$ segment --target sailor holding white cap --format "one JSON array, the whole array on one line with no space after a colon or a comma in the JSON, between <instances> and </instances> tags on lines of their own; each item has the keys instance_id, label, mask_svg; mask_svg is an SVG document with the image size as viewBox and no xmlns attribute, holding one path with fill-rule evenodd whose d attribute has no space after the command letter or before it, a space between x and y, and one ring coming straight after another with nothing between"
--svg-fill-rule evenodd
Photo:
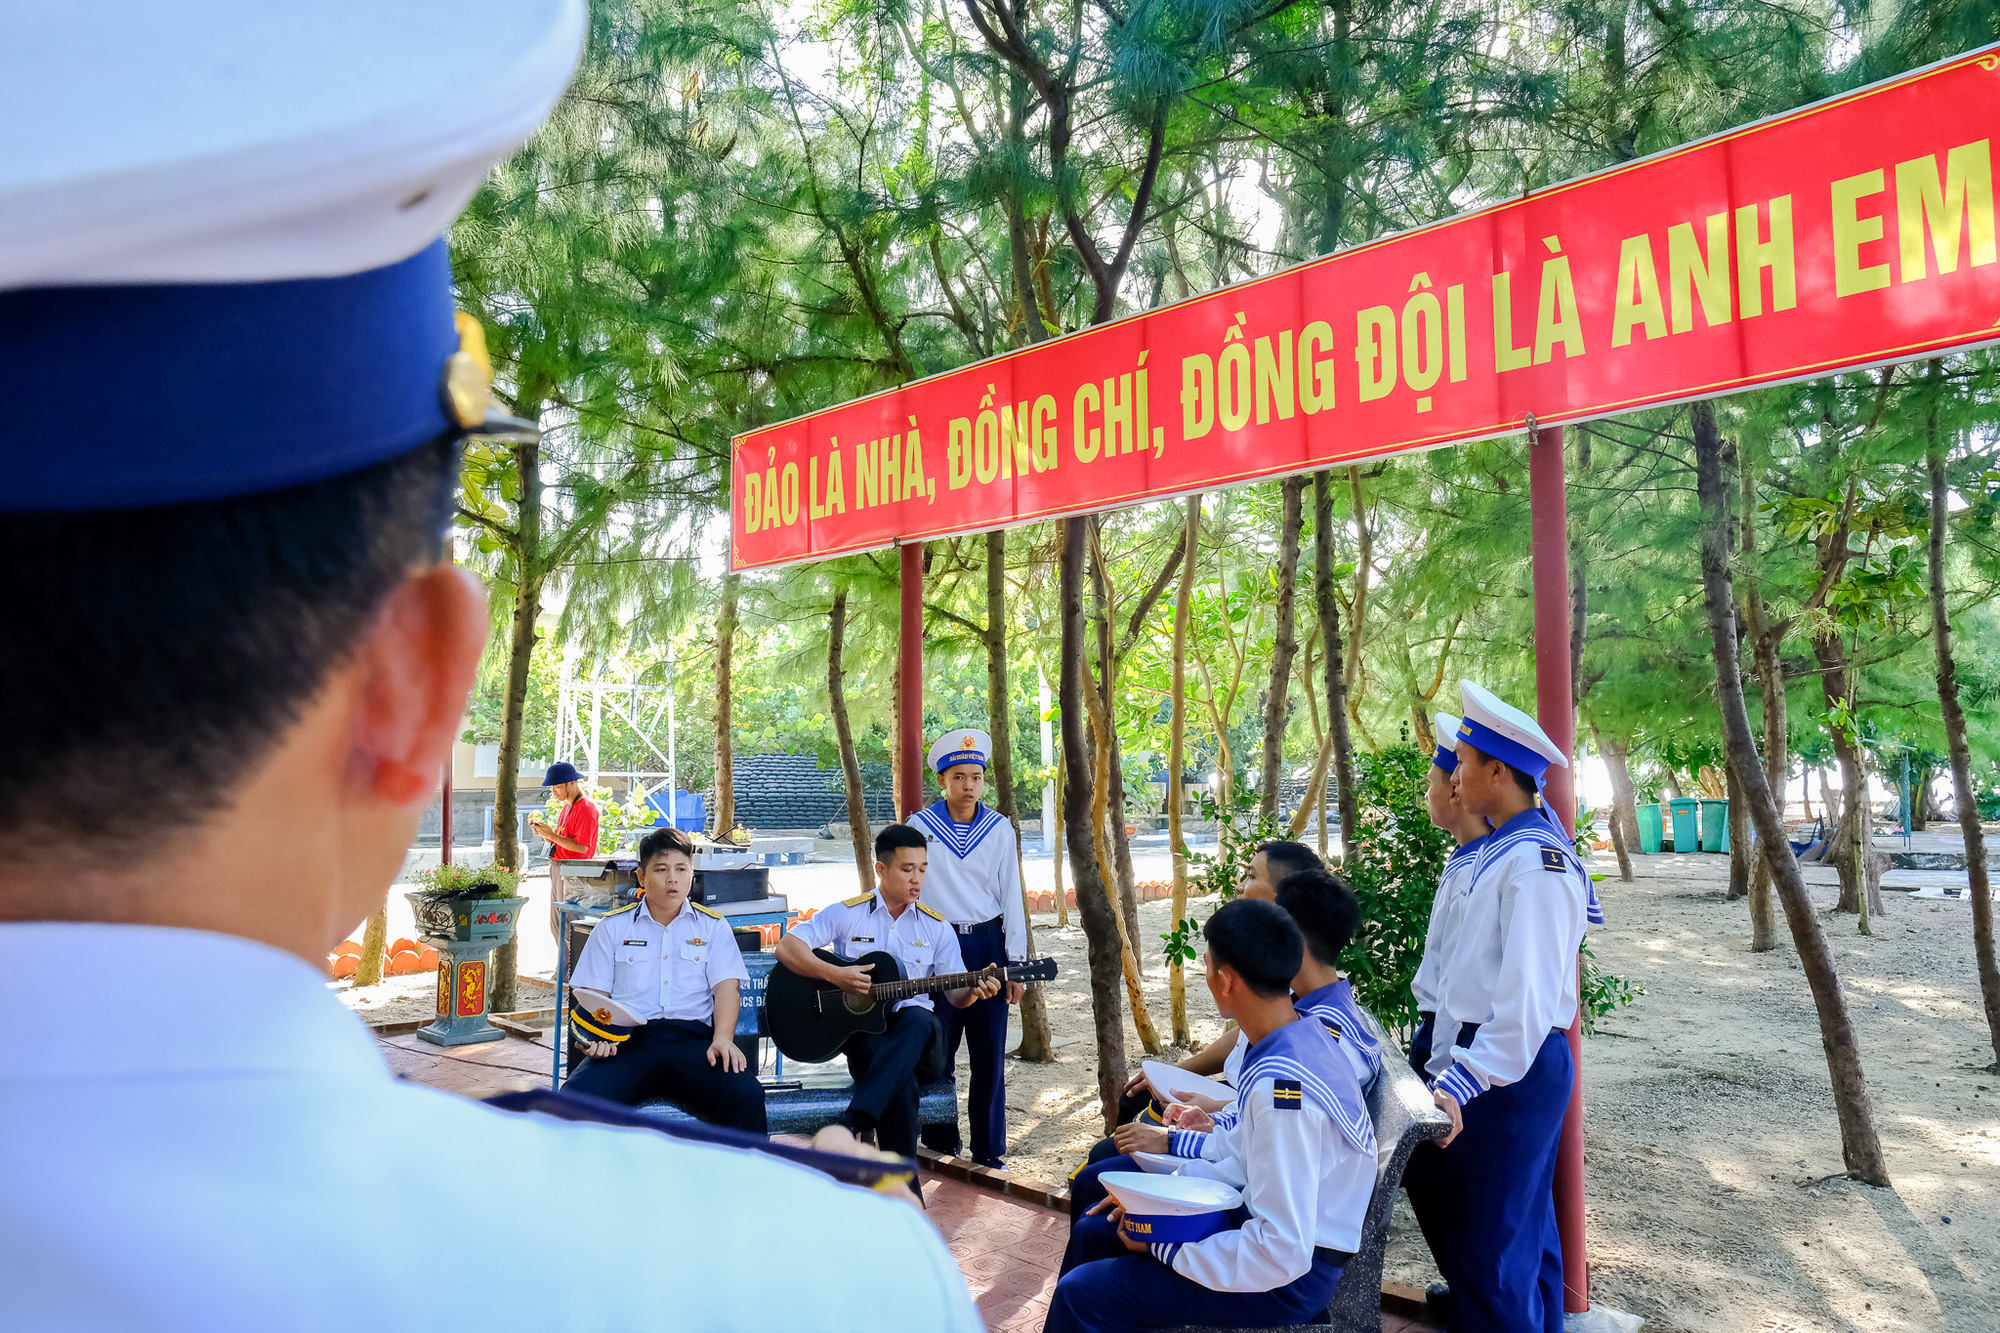
<instances>
[{"instance_id":1,"label":"sailor holding white cap","mask_svg":"<svg viewBox=\"0 0 2000 1333\"><path fill-rule=\"evenodd\" d=\"M941 797L909 820L928 842L929 868L924 890L926 904L942 914L955 930L966 970L1024 962L1029 954L1016 833L1010 820L982 803L993 747L991 736L976 728L955 728L941 734L930 748L927 760L940 788ZM1020 1001L1024 986L1008 981L1003 994L943 1012L946 1067L955 1064L961 1036L969 1047L970 1078L967 1099L972 1158L981 1165L1003 1169L1006 1140L1004 1062L1009 1005ZM955 1121L924 1127L922 1143L936 1151L954 1156L962 1152L959 1124Z\"/></svg>"},{"instance_id":2,"label":"sailor holding white cap","mask_svg":"<svg viewBox=\"0 0 2000 1333\"><path fill-rule=\"evenodd\" d=\"M94 1007L174 1021L98 1023L8 1051L0 1076L0 1324L23 1329L586 1329L874 1329L887 1309L916 1329L981 1327L950 1253L917 1210L781 1161L624 1130L507 1113L393 1077L380 1044L325 986L326 952L384 901L457 736L490 621L484 591L441 555L468 433L538 434L492 410L481 324L455 312L444 230L496 164L527 139L564 90L587 33L583 0L68 1L8 7L0 84L0 362L11 385L4 512L12 574L34 593L34 633L0 634L0 691L10 703L0 762L0 1010L28 1016L86 964ZM627 1282L441 1279L437 1253L487 1242L496 1217L560 1184L562 1210L609 1235L646 1237L649 1291ZM752 1242L773 1217L812 1219L814 1241L778 1252ZM109 825L96 794L113 771L129 781Z\"/></svg>"},{"instance_id":3,"label":"sailor holding white cap","mask_svg":"<svg viewBox=\"0 0 2000 1333\"><path fill-rule=\"evenodd\" d=\"M1420 1145L1404 1178L1413 1207L1453 1298L1453 1328L1468 1333L1558 1333L1563 1324L1562 1259L1552 1196L1556 1153L1575 1073L1566 1033L1578 1012L1577 959L1590 902L1589 878L1566 838L1537 804L1546 769L1569 762L1532 718L1471 681L1462 683L1463 718L1457 732L1455 785L1462 809L1493 824L1494 832L1480 842L1449 918L1436 978L1436 1014L1427 1072L1434 1080L1434 1100L1453 1120L1453 1133L1436 1145Z\"/></svg>"},{"instance_id":4,"label":"sailor holding white cap","mask_svg":"<svg viewBox=\"0 0 2000 1333\"><path fill-rule=\"evenodd\" d=\"M1188 1160L1182 1172L1238 1187L1245 1203L1237 1225L1200 1238L1165 1239L1155 1230L1134 1234L1129 1214L1108 1198L1074 1224L1045 1327L1048 1333L1117 1333L1184 1326L1269 1327L1304 1323L1325 1308L1359 1241L1377 1167L1373 1126L1352 1067L1323 1023L1295 1010L1289 988L1304 953L1303 939L1293 919L1275 904L1240 898L1219 908L1205 925L1207 981L1221 1015L1237 1021L1252 1041L1241 1072L1237 1125L1225 1136L1222 1161Z\"/></svg>"}]
</instances>

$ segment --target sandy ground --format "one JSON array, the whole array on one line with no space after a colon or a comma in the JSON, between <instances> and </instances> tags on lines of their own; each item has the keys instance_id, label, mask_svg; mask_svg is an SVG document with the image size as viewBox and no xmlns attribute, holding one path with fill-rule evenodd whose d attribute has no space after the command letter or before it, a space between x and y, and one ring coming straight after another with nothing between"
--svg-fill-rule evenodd
<instances>
[{"instance_id":1,"label":"sandy ground","mask_svg":"<svg viewBox=\"0 0 2000 1333\"><path fill-rule=\"evenodd\" d=\"M1749 954L1747 905L1725 901L1726 857L1663 855L1637 858L1638 881L1620 885L1609 854L1597 858L1611 922L1591 936L1601 964L1647 988L1635 1005L1609 1018L1585 1045L1588 1223L1596 1300L1646 1316L1648 1329L1727 1333L1743 1330L1939 1330L1985 1333L2000 1327L2000 1093L1978 1000L1967 903L1891 894L1870 938L1856 934L1854 918L1830 912L1836 893L1825 871L1812 891L1839 957L1894 1187L1881 1191L1842 1179L1838 1134L1811 1000L1787 937L1777 951ZM1061 1181L1100 1132L1083 937L1073 913L1068 929L1035 917L1038 948L1061 961L1047 995L1058 1048L1052 1065L1008 1061L1011 1167L1024 1176ZM1421 1287L1436 1276L1420 1233L1399 1207L1386 1276ZM852 868L836 861L780 872L797 906L851 892ZM1148 1000L1156 1024L1167 1026L1167 975L1157 956L1168 905L1141 906ZM373 1019L426 1011L431 978L396 978L367 1006ZM1188 976L1188 1010L1196 1044L1222 1031L1197 970ZM529 971L546 951L547 931L529 929ZM1140 877L1162 874L1165 860L1141 849ZM1048 862L1030 858L1030 887L1046 886ZM1126 1045L1133 1068L1143 1052L1127 1018Z\"/></svg>"}]
</instances>

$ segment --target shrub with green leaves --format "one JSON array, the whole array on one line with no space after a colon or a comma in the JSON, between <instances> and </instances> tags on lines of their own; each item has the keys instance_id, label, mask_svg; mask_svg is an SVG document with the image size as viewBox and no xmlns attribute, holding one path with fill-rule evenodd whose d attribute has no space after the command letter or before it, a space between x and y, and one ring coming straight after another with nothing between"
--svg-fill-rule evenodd
<instances>
[{"instance_id":1,"label":"shrub with green leaves","mask_svg":"<svg viewBox=\"0 0 2000 1333\"><path fill-rule=\"evenodd\" d=\"M1454 845L1451 836L1431 823L1424 798L1431 752L1403 743L1376 753L1357 754L1357 828L1348 839L1348 855L1341 873L1354 890L1361 909L1361 926L1340 960L1359 1000L1405 1041L1418 1019L1409 987L1422 956L1428 921L1441 873Z\"/></svg>"},{"instance_id":2,"label":"shrub with green leaves","mask_svg":"<svg viewBox=\"0 0 2000 1333\"><path fill-rule=\"evenodd\" d=\"M520 872L496 866L473 866L458 861L421 869L412 874L409 881L418 893L432 900L503 898L516 896L521 877Z\"/></svg>"}]
</instances>

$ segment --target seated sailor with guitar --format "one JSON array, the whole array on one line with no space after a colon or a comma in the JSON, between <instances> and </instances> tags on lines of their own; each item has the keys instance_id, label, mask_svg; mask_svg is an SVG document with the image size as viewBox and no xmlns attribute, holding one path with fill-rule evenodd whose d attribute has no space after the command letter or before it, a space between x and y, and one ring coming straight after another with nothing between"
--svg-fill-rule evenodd
<instances>
[{"instance_id":1,"label":"seated sailor with guitar","mask_svg":"<svg viewBox=\"0 0 2000 1333\"><path fill-rule=\"evenodd\" d=\"M1206 980L1221 1015L1236 1019L1249 1039L1232 1126L1215 1134L1219 1149L1213 1158L1187 1160L1179 1170L1240 1188L1243 1204L1237 1227L1185 1242L1133 1234L1109 1197L1074 1223L1044 1333L1100 1333L1197 1325L1262 1328L1302 1323L1324 1310L1359 1240L1376 1168L1374 1129L1352 1066L1324 1024L1295 1009L1289 985L1305 954L1301 932L1289 914L1273 904L1240 898L1219 908L1204 926Z\"/></svg>"},{"instance_id":2,"label":"seated sailor with guitar","mask_svg":"<svg viewBox=\"0 0 2000 1333\"><path fill-rule=\"evenodd\" d=\"M705 1122L758 1133L768 1132L763 1089L734 1039L747 969L727 923L716 911L688 900L693 878L693 845L684 831L663 827L644 836L638 847L641 902L601 918L581 951L572 978L572 1012L579 1039L587 1039L589 1056L570 1076L565 1089L632 1106L656 1097L672 1098Z\"/></svg>"},{"instance_id":3,"label":"seated sailor with guitar","mask_svg":"<svg viewBox=\"0 0 2000 1333\"><path fill-rule=\"evenodd\" d=\"M879 979L870 978L875 964L850 962L868 953L887 952L910 985L888 984L901 994L881 1031L856 1031L837 1049L846 1055L856 1088L841 1122L860 1136L872 1131L883 1150L914 1156L919 1126L918 1088L946 1075L942 1027L924 980L964 973L956 932L940 913L919 901L929 858L924 834L904 824L882 828L875 841L877 889L823 909L782 936L775 953L781 966L800 977L825 982L858 999L867 999ZM944 998L960 1009L998 994L1005 974L998 967L964 978L957 987L943 990ZM774 972L766 1012L781 1050L787 1045L778 1028L784 990Z\"/></svg>"}]
</instances>

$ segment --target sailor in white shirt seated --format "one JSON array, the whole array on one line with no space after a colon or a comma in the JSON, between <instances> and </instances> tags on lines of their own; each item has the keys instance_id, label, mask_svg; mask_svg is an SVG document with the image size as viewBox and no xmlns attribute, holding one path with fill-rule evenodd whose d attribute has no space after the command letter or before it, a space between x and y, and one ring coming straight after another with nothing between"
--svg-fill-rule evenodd
<instances>
[{"instance_id":1,"label":"sailor in white shirt seated","mask_svg":"<svg viewBox=\"0 0 2000 1333\"><path fill-rule=\"evenodd\" d=\"M1411 1205L1452 1294L1452 1328L1460 1333L1559 1333L1563 1326L1563 1271L1552 1193L1556 1154L1575 1072L1566 1032L1578 1013L1577 955L1591 907L1590 882L1567 837L1537 803L1547 767L1568 761L1532 718L1470 681L1462 682L1463 715L1457 735L1455 783L1462 808L1494 826L1474 855L1471 874L1463 883L1436 978L1436 1014L1425 1073L1433 1081L1434 1099L1452 1120L1451 1134L1414 1152L1404 1179Z\"/></svg>"},{"instance_id":2,"label":"sailor in white shirt seated","mask_svg":"<svg viewBox=\"0 0 2000 1333\"><path fill-rule=\"evenodd\" d=\"M924 891L928 854L924 835L906 824L883 827L875 839L877 889L822 909L784 934L775 950L779 964L800 975L825 980L858 997L870 994L872 964L830 964L813 951L824 948L847 960L882 950L894 956L905 980L965 972L954 930L938 911L918 899ZM930 994L921 992L894 1005L884 1033L858 1032L843 1047L856 1088L840 1122L860 1137L874 1136L877 1148L914 1157L919 1127L919 1087L946 1076L951 1067L945 1058L941 1023ZM1003 980L997 972L984 976L976 985L946 990L942 996L958 1009L998 995Z\"/></svg>"},{"instance_id":3,"label":"sailor in white shirt seated","mask_svg":"<svg viewBox=\"0 0 2000 1333\"><path fill-rule=\"evenodd\" d=\"M1376 1170L1375 1133L1351 1065L1324 1024L1295 1010L1289 985L1304 958L1304 939L1290 915L1271 903L1239 899L1221 907L1205 925L1207 983L1221 1015L1236 1020L1249 1039L1233 1127L1221 1134L1216 1158L1189 1160L1182 1169L1238 1187L1245 1201L1235 1227L1190 1243L1150 1242L1123 1229L1124 1216L1107 1197L1074 1223L1045 1327L1046 1333L1114 1333L1195 1325L1258 1328L1307 1322L1325 1309L1359 1241Z\"/></svg>"},{"instance_id":4,"label":"sailor in white shirt seated","mask_svg":"<svg viewBox=\"0 0 2000 1333\"><path fill-rule=\"evenodd\" d=\"M631 1027L599 1016L580 1000L571 1005L579 1036L587 1041L588 1057L571 1075L564 1088L633 1107L657 1097L678 1102L701 1121L757 1133L768 1132L763 1088L734 1039L747 970L728 923L715 911L691 900L694 845L681 829L659 828L640 840L638 878L642 901L600 919L581 951L572 979L573 988L602 992L640 1024Z\"/></svg>"},{"instance_id":5,"label":"sailor in white shirt seated","mask_svg":"<svg viewBox=\"0 0 2000 1333\"><path fill-rule=\"evenodd\" d=\"M1365 1094L1380 1077L1383 1039L1373 1019L1354 999L1351 984L1335 965L1360 922L1360 907L1348 884L1325 870L1312 870L1285 877L1277 889L1277 903L1299 926L1306 946L1300 967L1291 984L1294 1007L1301 1015L1319 1021L1334 1038ZM1071 1210L1073 1219L1104 1195L1100 1177L1110 1171L1139 1169L1132 1153L1145 1152L1214 1159L1219 1153L1217 1133L1229 1129L1239 1116L1235 1104L1190 1097L1187 1102L1170 1105L1160 1126L1138 1121L1119 1128L1114 1137L1119 1151L1127 1155L1099 1161L1072 1175Z\"/></svg>"}]
</instances>

